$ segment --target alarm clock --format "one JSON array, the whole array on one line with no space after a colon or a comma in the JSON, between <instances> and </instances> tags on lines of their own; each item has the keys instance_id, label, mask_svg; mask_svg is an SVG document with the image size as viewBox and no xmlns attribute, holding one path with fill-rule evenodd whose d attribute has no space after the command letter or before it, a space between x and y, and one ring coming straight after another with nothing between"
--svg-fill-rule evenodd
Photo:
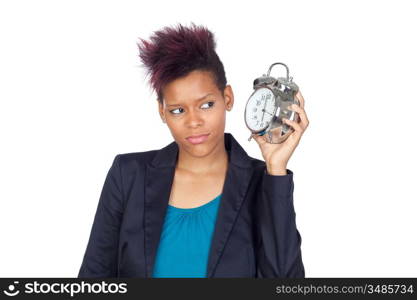
<instances>
[{"instance_id":1,"label":"alarm clock","mask_svg":"<svg viewBox=\"0 0 417 300\"><path fill-rule=\"evenodd\" d=\"M282 121L283 118L298 122L299 118L298 113L287 108L291 105L294 104L301 105L295 95L299 89L297 85L292 81L293 77L289 77L289 68L283 63L278 62L272 64L269 68L267 74L255 79L253 83L253 92L250 96L246 104L244 117L247 128L251 131L251 135L248 140L250 141L253 134L257 134L261 136L265 135L266 141L270 143L278 144L284 142L293 131L293 128ZM286 69L286 77L279 77L275 78L270 75L272 68L277 65L283 65Z\"/></svg>"}]
</instances>

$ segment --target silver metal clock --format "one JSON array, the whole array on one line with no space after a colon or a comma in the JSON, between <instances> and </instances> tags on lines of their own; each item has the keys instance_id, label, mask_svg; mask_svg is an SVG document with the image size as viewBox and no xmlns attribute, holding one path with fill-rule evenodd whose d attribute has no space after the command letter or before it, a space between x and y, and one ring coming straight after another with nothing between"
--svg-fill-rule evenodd
<instances>
[{"instance_id":1,"label":"silver metal clock","mask_svg":"<svg viewBox=\"0 0 417 300\"><path fill-rule=\"evenodd\" d=\"M257 134L261 136L265 135L267 143L283 143L293 131L292 127L282 122L283 118L298 122L299 118L298 114L294 111L288 110L288 106L294 103L300 105L298 100L295 96L299 89L297 85L292 81L293 77L289 77L289 68L283 63L278 62L271 65L268 70L267 74L255 79L253 85L254 91L249 98L246 104L244 117L246 125L252 133L248 140L252 139L252 134ZM283 65L286 69L286 77L281 77L275 78L269 75L274 65Z\"/></svg>"}]
</instances>

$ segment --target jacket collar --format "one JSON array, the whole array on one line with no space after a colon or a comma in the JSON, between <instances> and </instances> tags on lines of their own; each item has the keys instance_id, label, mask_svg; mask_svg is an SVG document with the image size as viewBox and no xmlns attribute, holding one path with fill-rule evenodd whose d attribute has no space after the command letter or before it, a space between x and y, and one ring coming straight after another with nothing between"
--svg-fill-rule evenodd
<instances>
[{"instance_id":1,"label":"jacket collar","mask_svg":"<svg viewBox=\"0 0 417 300\"><path fill-rule=\"evenodd\" d=\"M147 164L145 182L145 196L144 219L145 242L146 274L147 277L152 277L153 268L169 200L174 177L178 151L178 147L175 141L159 150L152 161ZM229 156L228 167L222 193L221 202L219 207L210 249L207 270L207 277L212 277L216 266L222 253L247 190L253 173L253 168L251 168L251 159L230 133L225 133L225 147Z\"/></svg>"}]
</instances>

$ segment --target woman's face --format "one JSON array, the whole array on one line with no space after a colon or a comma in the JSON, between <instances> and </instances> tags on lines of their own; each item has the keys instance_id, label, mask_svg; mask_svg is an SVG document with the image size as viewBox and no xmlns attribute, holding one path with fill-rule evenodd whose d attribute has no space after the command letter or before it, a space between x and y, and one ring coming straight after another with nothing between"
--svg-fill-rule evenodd
<instances>
[{"instance_id":1,"label":"woman's face","mask_svg":"<svg viewBox=\"0 0 417 300\"><path fill-rule=\"evenodd\" d=\"M180 149L195 157L203 157L211 153L217 147L223 145L224 137L226 110L230 110L233 104L233 93L230 85L226 86L223 94L218 88L215 83L211 72L198 70L190 72L187 76L175 80L166 85L163 90L164 99L163 104L159 103L159 111L161 118L165 121ZM202 142L195 141L186 138L190 136L208 134L207 138Z\"/></svg>"}]
</instances>

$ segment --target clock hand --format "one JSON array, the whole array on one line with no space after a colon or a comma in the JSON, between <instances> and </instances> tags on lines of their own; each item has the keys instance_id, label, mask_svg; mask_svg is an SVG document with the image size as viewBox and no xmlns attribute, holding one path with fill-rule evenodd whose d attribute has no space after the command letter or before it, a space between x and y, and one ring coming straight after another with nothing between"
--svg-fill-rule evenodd
<instances>
[{"instance_id":1,"label":"clock hand","mask_svg":"<svg viewBox=\"0 0 417 300\"><path fill-rule=\"evenodd\" d=\"M262 108L263 113L261 121L262 122L264 118L266 105L267 104L267 100L265 98L265 104L263 110Z\"/></svg>"},{"instance_id":2,"label":"clock hand","mask_svg":"<svg viewBox=\"0 0 417 300\"><path fill-rule=\"evenodd\" d=\"M267 111L263 109L262 111L263 111L271 115L272 116L274 115L268 111Z\"/></svg>"}]
</instances>

